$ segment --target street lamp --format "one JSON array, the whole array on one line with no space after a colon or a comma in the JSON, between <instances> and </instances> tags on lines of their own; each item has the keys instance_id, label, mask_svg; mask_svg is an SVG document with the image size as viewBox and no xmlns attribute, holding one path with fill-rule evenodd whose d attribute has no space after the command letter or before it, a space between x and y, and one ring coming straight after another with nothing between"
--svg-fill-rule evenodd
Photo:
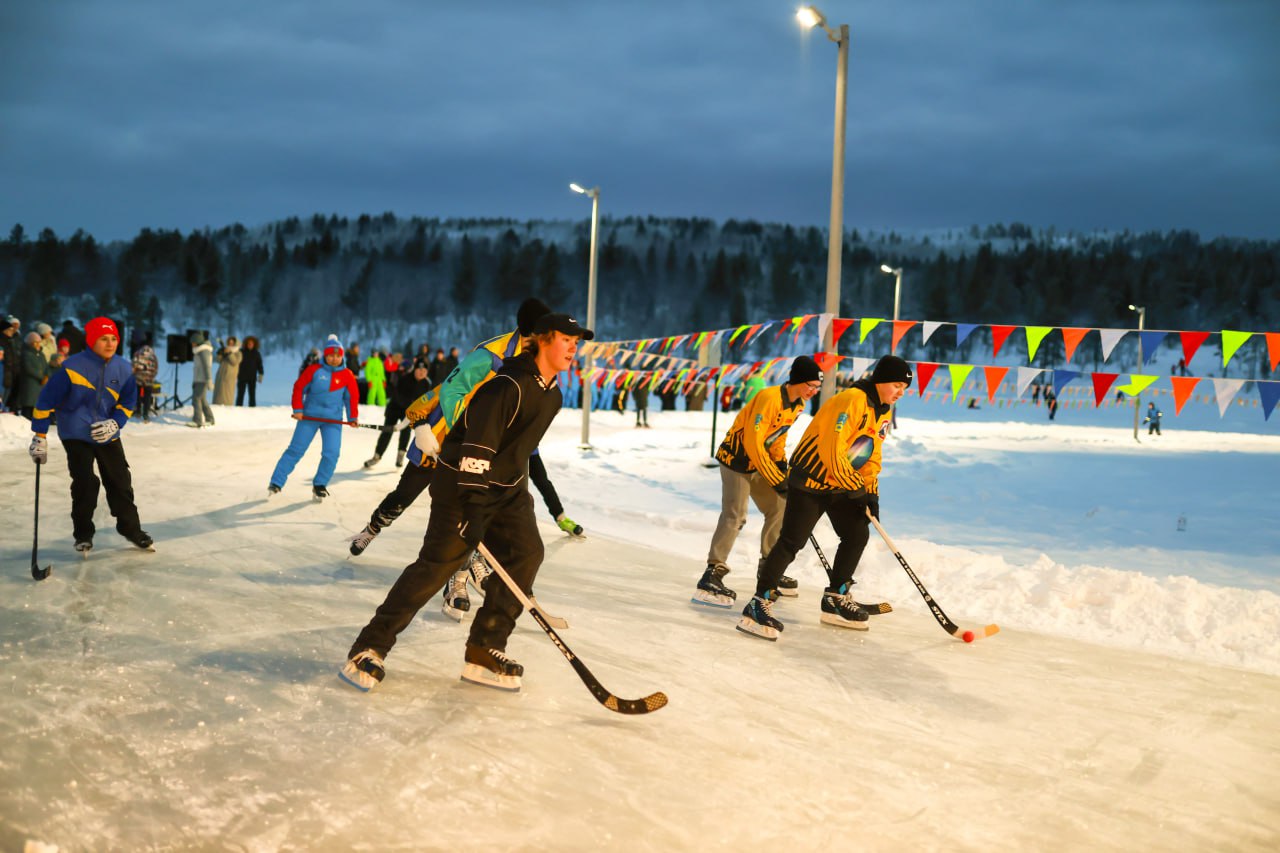
<instances>
[{"instance_id":1,"label":"street lamp","mask_svg":"<svg viewBox=\"0 0 1280 853\"><path fill-rule=\"evenodd\" d=\"M589 259L588 300L586 327L595 330L597 277L597 242L599 218L599 206L600 190L598 186L587 189L576 183L570 183L569 188L592 199L592 208ZM592 355L586 354L581 376L582 390L582 419L580 449L590 449L589 438L589 421L591 406L591 384L588 379L593 363Z\"/></svg>"},{"instance_id":2,"label":"street lamp","mask_svg":"<svg viewBox=\"0 0 1280 853\"><path fill-rule=\"evenodd\" d=\"M1142 341L1141 334L1144 330L1145 316L1145 306L1128 305L1129 310L1138 312L1139 316L1139 320L1138 329L1139 333L1138 348L1138 357L1139 369L1141 370L1144 362L1142 348ZM1134 439L1140 443L1139 432L1140 398L1140 393L1134 395Z\"/></svg>"},{"instance_id":3,"label":"street lamp","mask_svg":"<svg viewBox=\"0 0 1280 853\"><path fill-rule=\"evenodd\" d=\"M903 270L901 267L897 268L892 268L886 264L882 264L880 269L883 273L895 276L894 308L893 319L896 323L899 319L900 292Z\"/></svg>"},{"instance_id":4,"label":"street lamp","mask_svg":"<svg viewBox=\"0 0 1280 853\"><path fill-rule=\"evenodd\" d=\"M838 32L833 31L822 14L815 6L802 6L795 14L799 23L808 30L820 25L830 40L838 45L831 198L826 293L826 312L833 317L838 315L840 307L841 265L842 258L844 169L849 33L848 24L840 25ZM825 371L821 399L823 403L831 397L835 387L835 370ZM833 324L828 324L823 341L823 350L834 356Z\"/></svg>"}]
</instances>

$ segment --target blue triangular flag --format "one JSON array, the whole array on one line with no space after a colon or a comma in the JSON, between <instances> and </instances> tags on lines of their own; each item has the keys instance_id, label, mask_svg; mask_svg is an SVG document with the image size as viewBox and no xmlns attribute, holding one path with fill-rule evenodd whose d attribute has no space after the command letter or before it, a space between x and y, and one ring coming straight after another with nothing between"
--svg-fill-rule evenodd
<instances>
[{"instance_id":1,"label":"blue triangular flag","mask_svg":"<svg viewBox=\"0 0 1280 853\"><path fill-rule=\"evenodd\" d=\"M1057 369L1053 371L1053 384L1055 396L1060 395L1062 389L1080 374L1080 372L1062 369Z\"/></svg>"},{"instance_id":2,"label":"blue triangular flag","mask_svg":"<svg viewBox=\"0 0 1280 853\"><path fill-rule=\"evenodd\" d=\"M956 323L957 337L956 345L960 346L971 333L976 329L978 324L974 324Z\"/></svg>"},{"instance_id":3,"label":"blue triangular flag","mask_svg":"<svg viewBox=\"0 0 1280 853\"><path fill-rule=\"evenodd\" d=\"M1140 334L1140 343L1143 354L1143 364L1149 363L1154 356L1160 345L1168 333L1165 331L1142 331Z\"/></svg>"},{"instance_id":4,"label":"blue triangular flag","mask_svg":"<svg viewBox=\"0 0 1280 853\"><path fill-rule=\"evenodd\" d=\"M1257 385L1264 413L1264 419L1268 420L1271 413L1280 399L1280 382L1276 381L1257 381Z\"/></svg>"}]
</instances>

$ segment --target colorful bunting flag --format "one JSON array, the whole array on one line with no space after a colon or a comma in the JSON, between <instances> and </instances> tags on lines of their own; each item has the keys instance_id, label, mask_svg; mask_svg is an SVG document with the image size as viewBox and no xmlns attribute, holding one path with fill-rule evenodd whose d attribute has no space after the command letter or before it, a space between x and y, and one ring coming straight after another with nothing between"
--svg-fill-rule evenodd
<instances>
[{"instance_id":1,"label":"colorful bunting flag","mask_svg":"<svg viewBox=\"0 0 1280 853\"><path fill-rule=\"evenodd\" d=\"M1232 357L1245 342L1252 336L1252 332L1244 332L1228 330L1223 330L1221 334L1222 336L1222 345L1223 367L1225 368Z\"/></svg>"},{"instance_id":2,"label":"colorful bunting flag","mask_svg":"<svg viewBox=\"0 0 1280 853\"><path fill-rule=\"evenodd\" d=\"M1175 415L1179 414L1200 380L1200 377L1169 377L1173 387L1173 393L1175 401Z\"/></svg>"},{"instance_id":3,"label":"colorful bunting flag","mask_svg":"<svg viewBox=\"0 0 1280 853\"><path fill-rule=\"evenodd\" d=\"M1184 356L1183 364L1189 366L1193 359L1199 348L1209 336L1209 332L1190 332L1184 331L1179 333Z\"/></svg>"},{"instance_id":4,"label":"colorful bunting flag","mask_svg":"<svg viewBox=\"0 0 1280 853\"><path fill-rule=\"evenodd\" d=\"M899 321L895 320L893 323L893 328L891 344L891 353L895 352L897 346L904 335L908 331L916 324L916 321Z\"/></svg>"},{"instance_id":5,"label":"colorful bunting flag","mask_svg":"<svg viewBox=\"0 0 1280 853\"><path fill-rule=\"evenodd\" d=\"M954 402L957 395L967 377L974 367L971 365L962 365L953 364L948 365L951 379L952 391L951 397Z\"/></svg>"},{"instance_id":6,"label":"colorful bunting flag","mask_svg":"<svg viewBox=\"0 0 1280 853\"><path fill-rule=\"evenodd\" d=\"M993 346L994 350L993 355L998 356L1001 348L1011 333L1015 330L1016 326L992 325L991 329L993 336Z\"/></svg>"},{"instance_id":7,"label":"colorful bunting flag","mask_svg":"<svg viewBox=\"0 0 1280 853\"><path fill-rule=\"evenodd\" d=\"M1062 369L1051 370L1053 377L1053 384L1055 396L1060 396L1063 387L1080 375L1078 371L1074 371Z\"/></svg>"},{"instance_id":8,"label":"colorful bunting flag","mask_svg":"<svg viewBox=\"0 0 1280 853\"><path fill-rule=\"evenodd\" d=\"M1140 347L1143 354L1142 362L1144 365L1150 362L1161 344L1168 333L1165 331L1144 331L1140 332L1139 336L1140 340Z\"/></svg>"},{"instance_id":9,"label":"colorful bunting flag","mask_svg":"<svg viewBox=\"0 0 1280 853\"><path fill-rule=\"evenodd\" d=\"M1037 350L1040 344L1047 335L1052 331L1052 327L1042 326L1026 326L1025 331L1028 349L1028 363L1033 362Z\"/></svg>"},{"instance_id":10,"label":"colorful bunting flag","mask_svg":"<svg viewBox=\"0 0 1280 853\"><path fill-rule=\"evenodd\" d=\"M936 363L924 362L916 362L916 378L919 396L923 396L926 388L935 372L940 365Z\"/></svg>"},{"instance_id":11,"label":"colorful bunting flag","mask_svg":"<svg viewBox=\"0 0 1280 853\"><path fill-rule=\"evenodd\" d=\"M832 330L833 348L837 347L839 339L849 327L857 321L854 319L845 319L835 318L832 323Z\"/></svg>"},{"instance_id":12,"label":"colorful bunting flag","mask_svg":"<svg viewBox=\"0 0 1280 853\"><path fill-rule=\"evenodd\" d=\"M878 325L883 321L882 318L864 318L860 320L860 334L859 343L864 343L869 333Z\"/></svg>"},{"instance_id":13,"label":"colorful bunting flag","mask_svg":"<svg viewBox=\"0 0 1280 853\"><path fill-rule=\"evenodd\" d=\"M1116 390L1124 393L1129 396L1136 396L1157 380L1157 376L1130 374L1129 382L1122 386L1117 386Z\"/></svg>"},{"instance_id":14,"label":"colorful bunting flag","mask_svg":"<svg viewBox=\"0 0 1280 853\"><path fill-rule=\"evenodd\" d=\"M1212 378L1212 382L1215 389L1215 393L1221 416L1225 416L1225 410L1243 385L1244 379Z\"/></svg>"},{"instance_id":15,"label":"colorful bunting flag","mask_svg":"<svg viewBox=\"0 0 1280 853\"><path fill-rule=\"evenodd\" d=\"M978 324L966 324L956 323L957 334L956 347L962 345L969 335L976 329ZM998 345L997 350L998 353Z\"/></svg>"},{"instance_id":16,"label":"colorful bunting flag","mask_svg":"<svg viewBox=\"0 0 1280 853\"><path fill-rule=\"evenodd\" d=\"M1061 328L1065 347L1065 357L1067 362L1070 363L1074 353L1082 338L1093 330L1085 328Z\"/></svg>"},{"instance_id":17,"label":"colorful bunting flag","mask_svg":"<svg viewBox=\"0 0 1280 853\"><path fill-rule=\"evenodd\" d=\"M985 366L984 371L988 392L988 403L993 402L995 394L1008 371L1008 367L999 367Z\"/></svg>"},{"instance_id":18,"label":"colorful bunting flag","mask_svg":"<svg viewBox=\"0 0 1280 853\"><path fill-rule=\"evenodd\" d=\"M1109 389L1119 375L1118 373L1103 373L1095 372L1091 374L1094 392L1094 402L1095 408L1100 406Z\"/></svg>"},{"instance_id":19,"label":"colorful bunting flag","mask_svg":"<svg viewBox=\"0 0 1280 853\"><path fill-rule=\"evenodd\" d=\"M1102 347L1103 360L1107 361L1119 340L1128 334L1129 330L1117 329L1099 329Z\"/></svg>"},{"instance_id":20,"label":"colorful bunting flag","mask_svg":"<svg viewBox=\"0 0 1280 853\"><path fill-rule=\"evenodd\" d=\"M855 378L859 378L871 369L876 360L871 358L854 356L852 360L853 365L852 372Z\"/></svg>"},{"instance_id":21,"label":"colorful bunting flag","mask_svg":"<svg viewBox=\"0 0 1280 853\"><path fill-rule=\"evenodd\" d=\"M1274 409L1280 396L1280 382L1274 381L1257 381L1256 383L1264 414L1264 420L1268 420L1271 413Z\"/></svg>"},{"instance_id":22,"label":"colorful bunting flag","mask_svg":"<svg viewBox=\"0 0 1280 853\"><path fill-rule=\"evenodd\" d=\"M1041 368L1025 367L1017 367L1016 395L1020 398L1032 383L1042 372Z\"/></svg>"},{"instance_id":23,"label":"colorful bunting flag","mask_svg":"<svg viewBox=\"0 0 1280 853\"><path fill-rule=\"evenodd\" d=\"M1274 372L1280 363L1280 333L1265 333L1270 363L1270 370Z\"/></svg>"},{"instance_id":24,"label":"colorful bunting flag","mask_svg":"<svg viewBox=\"0 0 1280 853\"><path fill-rule=\"evenodd\" d=\"M929 321L924 321L922 324L923 343L927 344L930 338L935 331L945 323L940 322Z\"/></svg>"}]
</instances>

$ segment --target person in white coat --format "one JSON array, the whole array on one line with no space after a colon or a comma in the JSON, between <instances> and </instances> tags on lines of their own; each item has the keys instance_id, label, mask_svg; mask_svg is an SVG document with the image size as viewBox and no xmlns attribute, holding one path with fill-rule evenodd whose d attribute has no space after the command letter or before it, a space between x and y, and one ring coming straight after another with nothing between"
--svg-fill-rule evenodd
<instances>
[{"instance_id":1,"label":"person in white coat","mask_svg":"<svg viewBox=\"0 0 1280 853\"><path fill-rule=\"evenodd\" d=\"M193 420L188 426L196 428L214 425L214 415L207 396L213 381L213 347L203 332L195 331L189 336L193 349L193 375L192 398Z\"/></svg>"}]
</instances>

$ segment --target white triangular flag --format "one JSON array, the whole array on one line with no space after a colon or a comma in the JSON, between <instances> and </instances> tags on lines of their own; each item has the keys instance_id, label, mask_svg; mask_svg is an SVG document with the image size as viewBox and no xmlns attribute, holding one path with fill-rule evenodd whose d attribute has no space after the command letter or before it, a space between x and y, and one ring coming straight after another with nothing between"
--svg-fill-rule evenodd
<instances>
[{"instance_id":1,"label":"white triangular flag","mask_svg":"<svg viewBox=\"0 0 1280 853\"><path fill-rule=\"evenodd\" d=\"M1224 416L1226 409L1243 385L1245 380L1241 379L1216 378L1212 379L1215 390L1215 394L1220 412L1220 416Z\"/></svg>"},{"instance_id":2,"label":"white triangular flag","mask_svg":"<svg viewBox=\"0 0 1280 853\"><path fill-rule=\"evenodd\" d=\"M1123 329L1099 329L1103 357L1104 361L1108 360L1112 351L1120 339L1121 339L1130 331Z\"/></svg>"},{"instance_id":3,"label":"white triangular flag","mask_svg":"<svg viewBox=\"0 0 1280 853\"><path fill-rule=\"evenodd\" d=\"M1033 381L1042 371L1042 369L1031 367L1017 367L1017 382L1016 389L1018 398L1021 396Z\"/></svg>"},{"instance_id":4,"label":"white triangular flag","mask_svg":"<svg viewBox=\"0 0 1280 853\"><path fill-rule=\"evenodd\" d=\"M922 343L927 343L933 333L941 326L946 324L944 322L934 321L922 321L922 329L923 339Z\"/></svg>"}]
</instances>

